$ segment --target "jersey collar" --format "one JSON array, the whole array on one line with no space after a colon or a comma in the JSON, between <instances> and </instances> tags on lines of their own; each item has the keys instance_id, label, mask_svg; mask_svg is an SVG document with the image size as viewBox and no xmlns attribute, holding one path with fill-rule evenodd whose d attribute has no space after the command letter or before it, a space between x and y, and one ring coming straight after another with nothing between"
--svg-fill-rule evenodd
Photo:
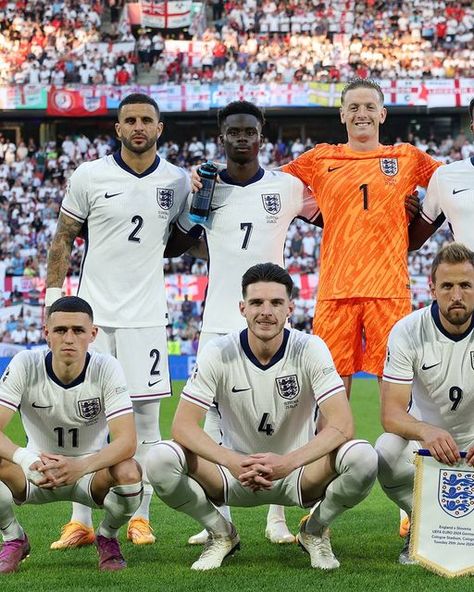
<instances>
[{"instance_id":1,"label":"jersey collar","mask_svg":"<svg viewBox=\"0 0 474 592\"><path fill-rule=\"evenodd\" d=\"M53 370L52 363L52 353L53 352L49 351L45 358L46 371L50 379L54 382L61 387L65 389L69 389L74 387L84 382L86 373L90 360L91 356L89 352L86 353L86 359L83 370L77 378L70 383L66 384L62 383L60 379L56 376Z\"/></svg>"},{"instance_id":2,"label":"jersey collar","mask_svg":"<svg viewBox=\"0 0 474 592\"><path fill-rule=\"evenodd\" d=\"M118 151L113 154L113 158L120 168L133 175L138 178L144 177L152 173L156 170L160 163L160 156L156 155L154 163L147 169L143 173L138 173L131 168L126 164L121 156L120 151Z\"/></svg>"},{"instance_id":3,"label":"jersey collar","mask_svg":"<svg viewBox=\"0 0 474 592\"><path fill-rule=\"evenodd\" d=\"M222 181L227 184L236 186L245 187L258 181L264 176L265 170L260 166L255 175L248 180L244 182L237 182L228 174L227 169L222 170L219 174Z\"/></svg>"},{"instance_id":4,"label":"jersey collar","mask_svg":"<svg viewBox=\"0 0 474 592\"><path fill-rule=\"evenodd\" d=\"M252 351L249 345L248 340L248 329L244 329L240 334L240 342L244 352L249 360L257 367L262 370L266 370L272 367L284 357L285 352L290 333L289 329L284 329L284 334L282 343L279 349L274 355L268 364L262 365L255 356Z\"/></svg>"},{"instance_id":5,"label":"jersey collar","mask_svg":"<svg viewBox=\"0 0 474 592\"><path fill-rule=\"evenodd\" d=\"M457 342L462 340L471 333L474 329L474 313L471 318L471 322L468 328L464 333L460 334L452 334L447 331L442 324L440 318L439 308L437 303L438 302L434 301L431 306L431 315L436 326L441 333L448 338L453 341Z\"/></svg>"}]
</instances>

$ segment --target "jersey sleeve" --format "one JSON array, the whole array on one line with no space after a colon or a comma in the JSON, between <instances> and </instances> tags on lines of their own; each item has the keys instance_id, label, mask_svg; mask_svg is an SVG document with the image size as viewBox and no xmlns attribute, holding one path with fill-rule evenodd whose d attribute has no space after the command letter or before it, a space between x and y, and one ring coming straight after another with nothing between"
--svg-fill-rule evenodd
<instances>
[{"instance_id":1,"label":"jersey sleeve","mask_svg":"<svg viewBox=\"0 0 474 592\"><path fill-rule=\"evenodd\" d=\"M0 380L0 405L5 407L13 411L17 411L21 403L22 396L26 388L27 368L27 359L30 354L26 351L17 353L9 364Z\"/></svg>"},{"instance_id":2,"label":"jersey sleeve","mask_svg":"<svg viewBox=\"0 0 474 592\"><path fill-rule=\"evenodd\" d=\"M421 215L424 220L433 225L442 212L440 204L439 177L439 171L437 170L432 176L428 186L426 194L422 204L422 208Z\"/></svg>"},{"instance_id":3,"label":"jersey sleeve","mask_svg":"<svg viewBox=\"0 0 474 592\"><path fill-rule=\"evenodd\" d=\"M412 146L411 145L411 150L416 151L417 163L417 170L416 174L417 184L422 187L427 187L431 178L437 169L442 163L434 159L430 156L424 152Z\"/></svg>"},{"instance_id":4,"label":"jersey sleeve","mask_svg":"<svg viewBox=\"0 0 474 592\"><path fill-rule=\"evenodd\" d=\"M183 187L179 195L179 206L176 213L171 221L173 222L177 222L181 216L183 212L187 209L189 196L191 195L191 185L189 175L184 171L182 171L183 178L182 183Z\"/></svg>"},{"instance_id":5,"label":"jersey sleeve","mask_svg":"<svg viewBox=\"0 0 474 592\"><path fill-rule=\"evenodd\" d=\"M409 333L409 328L406 323L405 318L395 324L389 335L384 369L383 374L383 380L389 382L410 385L413 381L414 374L413 369L413 350Z\"/></svg>"},{"instance_id":6,"label":"jersey sleeve","mask_svg":"<svg viewBox=\"0 0 474 592\"><path fill-rule=\"evenodd\" d=\"M208 342L198 356L196 364L182 392L181 397L185 400L201 407L206 410L211 406L216 396L219 382L220 350L213 342Z\"/></svg>"},{"instance_id":7,"label":"jersey sleeve","mask_svg":"<svg viewBox=\"0 0 474 592\"><path fill-rule=\"evenodd\" d=\"M320 213L320 211L315 197L309 187L305 186L303 182L296 177L292 177L292 194L294 199L298 201L301 205L297 214L298 217L309 222L314 222Z\"/></svg>"},{"instance_id":8,"label":"jersey sleeve","mask_svg":"<svg viewBox=\"0 0 474 592\"><path fill-rule=\"evenodd\" d=\"M183 208L178 218L176 223L180 231L186 234L193 228L196 226L189 218L189 214L193 193L189 192L188 196L183 205Z\"/></svg>"},{"instance_id":9,"label":"jersey sleeve","mask_svg":"<svg viewBox=\"0 0 474 592\"><path fill-rule=\"evenodd\" d=\"M306 368L310 375L314 397L318 406L332 396L340 392L344 391L344 384L335 367L332 356L327 346L323 340L316 336L312 336L308 343L305 353Z\"/></svg>"},{"instance_id":10,"label":"jersey sleeve","mask_svg":"<svg viewBox=\"0 0 474 592\"><path fill-rule=\"evenodd\" d=\"M312 186L312 182L314 170L314 148L297 157L295 160L282 167L282 171L290 174L298 178L307 186L311 187L314 192L316 190Z\"/></svg>"},{"instance_id":11,"label":"jersey sleeve","mask_svg":"<svg viewBox=\"0 0 474 592\"><path fill-rule=\"evenodd\" d=\"M111 356L107 356L104 363L103 384L105 414L107 421L109 421L123 415L133 412L132 404L130 398L123 371L118 361Z\"/></svg>"},{"instance_id":12,"label":"jersey sleeve","mask_svg":"<svg viewBox=\"0 0 474 592\"><path fill-rule=\"evenodd\" d=\"M73 173L68 181L65 196L61 205L61 212L74 219L80 222L84 222L87 218L89 214L90 204L89 199L89 177L87 163L83 163Z\"/></svg>"}]
</instances>

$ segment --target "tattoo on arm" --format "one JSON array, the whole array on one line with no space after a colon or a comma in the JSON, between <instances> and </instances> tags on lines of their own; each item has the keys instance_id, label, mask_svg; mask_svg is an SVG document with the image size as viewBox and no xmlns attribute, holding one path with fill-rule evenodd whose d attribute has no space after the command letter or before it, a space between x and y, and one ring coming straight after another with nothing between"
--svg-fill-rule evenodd
<instances>
[{"instance_id":1,"label":"tattoo on arm","mask_svg":"<svg viewBox=\"0 0 474 592\"><path fill-rule=\"evenodd\" d=\"M47 279L46 283L47 287L62 287L69 265L70 257L74 241L78 235L83 224L60 212L57 228L48 254L47 273Z\"/></svg>"}]
</instances>

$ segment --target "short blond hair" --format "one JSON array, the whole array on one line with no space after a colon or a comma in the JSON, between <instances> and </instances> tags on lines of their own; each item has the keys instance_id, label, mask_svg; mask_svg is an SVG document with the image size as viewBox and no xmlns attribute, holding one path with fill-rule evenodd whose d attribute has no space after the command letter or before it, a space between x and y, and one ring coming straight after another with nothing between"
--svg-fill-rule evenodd
<instances>
[{"instance_id":1,"label":"short blond hair","mask_svg":"<svg viewBox=\"0 0 474 592\"><path fill-rule=\"evenodd\" d=\"M384 95L380 85L373 80L372 79L354 78L347 83L343 89L341 93L341 104L344 104L344 100L346 95L348 91L353 90L359 88L364 88L371 89L376 91L379 97L381 105L385 104L384 103Z\"/></svg>"}]
</instances>

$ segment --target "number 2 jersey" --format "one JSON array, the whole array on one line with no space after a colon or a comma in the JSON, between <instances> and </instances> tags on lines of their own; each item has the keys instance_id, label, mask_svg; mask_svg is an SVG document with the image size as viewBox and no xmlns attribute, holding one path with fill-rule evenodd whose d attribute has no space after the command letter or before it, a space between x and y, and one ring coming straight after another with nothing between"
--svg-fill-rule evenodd
<instances>
[{"instance_id":1,"label":"number 2 jersey","mask_svg":"<svg viewBox=\"0 0 474 592\"><path fill-rule=\"evenodd\" d=\"M69 385L63 385L55 375L52 366L52 353L46 350L25 350L17 354L11 361L0 381L0 405L15 411L19 410L24 428L28 439L27 448L37 452L46 452L68 456L80 456L97 452L106 445L108 433L107 421L132 412L132 407L122 370L116 359L111 356L94 353L87 354L85 368L79 377Z\"/></svg>"},{"instance_id":2,"label":"number 2 jersey","mask_svg":"<svg viewBox=\"0 0 474 592\"><path fill-rule=\"evenodd\" d=\"M181 394L182 398L207 410L215 400L220 416L224 447L246 454L271 451L280 454L285 454L306 444L314 436L314 416L316 407L335 394L344 391L343 381L337 373L329 350L321 338L285 328L283 343L268 365L262 367L249 348L247 328L241 332L234 333L211 340L201 351L195 368Z\"/></svg>"},{"instance_id":3,"label":"number 2 jersey","mask_svg":"<svg viewBox=\"0 0 474 592\"><path fill-rule=\"evenodd\" d=\"M163 268L163 255L170 231L170 226L182 210L190 190L190 183L185 171L157 157L153 165L141 174L137 174L126 165L118 153L90 162L82 163L71 176L60 212L84 224L86 244L82 265L78 295L90 303L94 311L95 322L100 326L111 327L139 327L162 326L167 325L167 310Z\"/></svg>"},{"instance_id":4,"label":"number 2 jersey","mask_svg":"<svg viewBox=\"0 0 474 592\"><path fill-rule=\"evenodd\" d=\"M407 221L404 204L406 196L412 193L418 185L426 187L433 173L440 164L425 153L408 144L381 146L376 150L365 152L351 150L347 144L336 145L320 144L283 167L285 171L298 177L312 189L323 217L324 227L321 245L321 255L318 300L367 297L374 298L410 298L407 258L408 238Z\"/></svg>"},{"instance_id":5,"label":"number 2 jersey","mask_svg":"<svg viewBox=\"0 0 474 592\"><path fill-rule=\"evenodd\" d=\"M400 384L412 385L412 404L409 412L416 418L447 430L453 437L461 449L474 442L474 318L466 332L460 335L450 335L441 324L438 305L435 301L431 306L416 311L397 322L390 333L386 360L383 377L384 381Z\"/></svg>"},{"instance_id":6,"label":"number 2 jersey","mask_svg":"<svg viewBox=\"0 0 474 592\"><path fill-rule=\"evenodd\" d=\"M245 319L240 315L239 306L242 276L250 267L258 263L271 262L284 267L284 248L289 225L296 216L313 222L319 213L319 209L314 198L300 181L293 176L277 171L266 171L260 168L256 175L244 185L238 185L228 176L226 169L220 173L220 181L216 186L212 202L210 218L204 226L204 231L209 253L208 270L208 286L202 324L202 332L227 333L246 327ZM182 232L187 233L195 226L188 218L191 195L186 208L178 219L178 226Z\"/></svg>"}]
</instances>

